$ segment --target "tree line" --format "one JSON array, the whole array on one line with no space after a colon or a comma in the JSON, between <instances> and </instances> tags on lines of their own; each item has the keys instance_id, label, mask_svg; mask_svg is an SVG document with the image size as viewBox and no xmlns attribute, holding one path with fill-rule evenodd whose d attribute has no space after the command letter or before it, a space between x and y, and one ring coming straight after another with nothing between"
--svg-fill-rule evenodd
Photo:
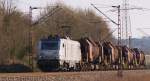
<instances>
[{"instance_id":1,"label":"tree line","mask_svg":"<svg viewBox=\"0 0 150 81\"><path fill-rule=\"evenodd\" d=\"M23 63L28 63L28 58L29 50L31 49L30 44L30 37L29 32L31 32L32 40L32 49L35 56L36 56L36 46L38 42L41 38L46 37L49 35L69 36L72 39L78 40L82 37L90 37L97 41L108 40L113 40L113 36L112 35L108 36L111 31L110 30L107 24L103 18L95 13L96 12L90 9L82 9L76 8L76 9L61 3L56 3L54 7L50 7L48 6L45 10L41 12L38 18L31 23L29 16L29 14L27 15L22 12L15 7L11 1L12 0L1 0L0 3L0 64L7 64L16 62ZM59 10L53 13L53 11L58 8L59 8Z\"/></svg>"}]
</instances>

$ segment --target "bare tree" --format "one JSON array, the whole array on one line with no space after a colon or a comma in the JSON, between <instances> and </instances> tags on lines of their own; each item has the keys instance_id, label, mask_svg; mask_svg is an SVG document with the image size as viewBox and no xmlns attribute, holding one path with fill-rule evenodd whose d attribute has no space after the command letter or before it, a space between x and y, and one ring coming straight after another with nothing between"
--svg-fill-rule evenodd
<instances>
[{"instance_id":1,"label":"bare tree","mask_svg":"<svg viewBox=\"0 0 150 81\"><path fill-rule=\"evenodd\" d=\"M52 34L52 35L59 34L60 36L64 36L64 33L68 31L69 31L72 38L74 39L78 39L84 36L90 36L96 40L98 40L104 38L104 36L106 36L108 32L110 32L107 24L101 17L95 14L95 12L89 9L84 9L86 10L80 9L74 9L70 7L65 5L66 4L57 3L56 6L59 5L62 9L58 12L53 15L54 16L49 17L45 20L48 20L44 22L44 25L43 23L39 23L39 25L38 25L40 29L40 30L43 35L39 34L42 36L45 34L45 35ZM45 12L48 12L52 10L53 9L49 8L40 16L44 16L48 14ZM69 29L67 28L67 31L65 28L65 30L62 28L70 27L69 28ZM110 37L111 39L111 36Z\"/></svg>"},{"instance_id":2,"label":"bare tree","mask_svg":"<svg viewBox=\"0 0 150 81\"><path fill-rule=\"evenodd\" d=\"M0 25L1 23L0 27L1 31L0 29L0 47L1 51L0 49L1 61L3 62L4 60L9 62L5 62L5 63L14 62L14 61L16 57L16 55L21 55L22 50L25 50L27 46L26 47L25 42L27 38L26 33L27 35L27 26L26 24L27 20L22 16L23 14L16 10L16 8L13 4L13 0L1 0L0 3L0 10L1 8L0 15Z\"/></svg>"}]
</instances>

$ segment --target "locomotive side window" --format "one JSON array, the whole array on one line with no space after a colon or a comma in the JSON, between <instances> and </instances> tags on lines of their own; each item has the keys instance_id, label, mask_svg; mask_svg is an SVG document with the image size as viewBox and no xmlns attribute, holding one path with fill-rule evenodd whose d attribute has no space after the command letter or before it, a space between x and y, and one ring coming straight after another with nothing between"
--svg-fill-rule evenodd
<instances>
[{"instance_id":1,"label":"locomotive side window","mask_svg":"<svg viewBox=\"0 0 150 81\"><path fill-rule=\"evenodd\" d=\"M65 46L63 42L63 44L63 49Z\"/></svg>"}]
</instances>

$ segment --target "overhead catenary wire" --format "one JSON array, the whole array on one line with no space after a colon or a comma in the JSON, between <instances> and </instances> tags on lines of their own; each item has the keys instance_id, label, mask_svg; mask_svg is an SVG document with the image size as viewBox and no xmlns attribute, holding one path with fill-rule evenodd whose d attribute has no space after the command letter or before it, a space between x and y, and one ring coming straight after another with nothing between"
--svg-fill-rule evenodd
<instances>
[{"instance_id":1,"label":"overhead catenary wire","mask_svg":"<svg viewBox=\"0 0 150 81\"><path fill-rule=\"evenodd\" d=\"M103 15L113 23L116 25L118 25L118 23L117 23L105 14L100 10L93 4L90 4Z\"/></svg>"},{"instance_id":2,"label":"overhead catenary wire","mask_svg":"<svg viewBox=\"0 0 150 81\"><path fill-rule=\"evenodd\" d=\"M33 23L31 24L34 25L47 21L47 18L53 15L58 12L58 11L62 9L61 7L57 6L51 10L44 16L43 16L39 19Z\"/></svg>"}]
</instances>

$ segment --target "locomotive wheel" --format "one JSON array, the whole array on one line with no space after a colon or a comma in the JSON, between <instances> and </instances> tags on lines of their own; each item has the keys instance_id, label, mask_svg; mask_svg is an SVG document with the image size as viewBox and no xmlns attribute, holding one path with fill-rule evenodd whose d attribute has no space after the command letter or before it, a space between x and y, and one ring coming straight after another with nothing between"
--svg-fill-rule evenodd
<instances>
[{"instance_id":1,"label":"locomotive wheel","mask_svg":"<svg viewBox=\"0 0 150 81\"><path fill-rule=\"evenodd\" d=\"M60 71L65 72L69 71L69 64L65 62L64 62L60 69Z\"/></svg>"}]
</instances>

